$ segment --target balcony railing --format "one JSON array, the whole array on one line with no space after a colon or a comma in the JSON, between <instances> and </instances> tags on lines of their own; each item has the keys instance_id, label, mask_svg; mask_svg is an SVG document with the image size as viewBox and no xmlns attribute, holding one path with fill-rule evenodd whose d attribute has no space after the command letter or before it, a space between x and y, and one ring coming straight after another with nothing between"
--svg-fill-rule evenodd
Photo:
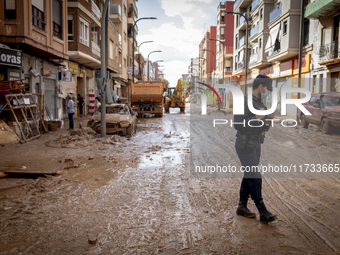
<instances>
[{"instance_id":1,"label":"balcony railing","mask_svg":"<svg viewBox=\"0 0 340 255\"><path fill-rule=\"evenodd\" d=\"M245 68L244 67L244 61L241 61L237 63L237 69Z\"/></svg>"},{"instance_id":2,"label":"balcony railing","mask_svg":"<svg viewBox=\"0 0 340 255\"><path fill-rule=\"evenodd\" d=\"M278 7L271 11L273 12L270 13L269 22L270 22L274 20L274 19L280 15L281 15L282 11L282 5L280 5L282 4L278 5Z\"/></svg>"},{"instance_id":3,"label":"balcony railing","mask_svg":"<svg viewBox=\"0 0 340 255\"><path fill-rule=\"evenodd\" d=\"M255 27L251 29L250 33L250 37L252 37L256 34L258 33L259 29L259 25L256 25Z\"/></svg>"},{"instance_id":4,"label":"balcony railing","mask_svg":"<svg viewBox=\"0 0 340 255\"><path fill-rule=\"evenodd\" d=\"M338 58L340 57L339 50L339 44L337 44L334 42L332 42L332 43L320 46L319 55L319 62L322 62Z\"/></svg>"},{"instance_id":5,"label":"balcony railing","mask_svg":"<svg viewBox=\"0 0 340 255\"><path fill-rule=\"evenodd\" d=\"M256 53L250 56L249 64L251 64L257 62L258 58L258 53Z\"/></svg>"},{"instance_id":6,"label":"balcony railing","mask_svg":"<svg viewBox=\"0 0 340 255\"><path fill-rule=\"evenodd\" d=\"M245 42L245 37L242 37L239 41L239 47L243 46Z\"/></svg>"},{"instance_id":7,"label":"balcony railing","mask_svg":"<svg viewBox=\"0 0 340 255\"><path fill-rule=\"evenodd\" d=\"M102 56L101 55L100 52L100 48L96 43L92 41L91 43L92 47L92 53L96 55L98 57Z\"/></svg>"},{"instance_id":8,"label":"balcony railing","mask_svg":"<svg viewBox=\"0 0 340 255\"><path fill-rule=\"evenodd\" d=\"M252 10L254 10L257 5L258 5L260 1L259 0L255 0L252 2L251 9Z\"/></svg>"},{"instance_id":9,"label":"balcony railing","mask_svg":"<svg viewBox=\"0 0 340 255\"><path fill-rule=\"evenodd\" d=\"M100 10L94 1L95 0L91 0L92 2L91 9L93 13L98 19L99 21L101 18L101 12Z\"/></svg>"}]
</instances>

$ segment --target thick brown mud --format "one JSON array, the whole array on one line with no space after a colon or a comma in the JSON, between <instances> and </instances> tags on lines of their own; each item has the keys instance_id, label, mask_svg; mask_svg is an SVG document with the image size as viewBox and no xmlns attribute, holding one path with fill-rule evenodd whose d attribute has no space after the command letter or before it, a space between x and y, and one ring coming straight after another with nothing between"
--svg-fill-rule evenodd
<instances>
[{"instance_id":1,"label":"thick brown mud","mask_svg":"<svg viewBox=\"0 0 340 255\"><path fill-rule=\"evenodd\" d=\"M227 157L231 164L240 166L234 147L235 131L231 129L220 129L217 137L212 137L212 144L204 144L190 158L190 135L209 133L210 126L191 129L189 110L184 114L179 113L179 109L173 109L162 118L138 118L137 134L130 138L111 136L96 138L90 133L76 134L70 137L65 129L44 135L39 139L26 144L14 144L1 147L1 166L47 169L59 171L60 175L35 178L16 178L6 175L0 176L0 254L288 254L336 254L340 249L340 220L340 180L333 178L274 178L263 176L263 196L269 210L278 215L278 220L265 225L257 219L248 219L236 215L240 178L192 178L189 170L190 164L203 164L206 157ZM268 132L266 141L262 148L262 162L288 162L298 164L315 161L334 163L338 161L339 135L325 135L313 129L285 129L277 126ZM250 202L249 208L256 212L254 204ZM232 118L224 113L222 118ZM85 122L85 118L75 122ZM225 152L216 154L216 150Z\"/></svg>"}]
</instances>

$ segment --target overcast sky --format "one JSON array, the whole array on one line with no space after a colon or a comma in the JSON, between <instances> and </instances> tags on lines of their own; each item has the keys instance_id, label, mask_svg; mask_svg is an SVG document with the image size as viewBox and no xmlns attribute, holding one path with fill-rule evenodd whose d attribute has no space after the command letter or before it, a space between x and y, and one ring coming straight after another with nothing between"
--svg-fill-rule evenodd
<instances>
[{"instance_id":1,"label":"overcast sky","mask_svg":"<svg viewBox=\"0 0 340 255\"><path fill-rule=\"evenodd\" d=\"M217 25L217 10L218 6L221 1L211 0L140 0L137 2L138 14L138 18L147 17L157 17L157 20L142 20L137 23L139 31L137 39L139 44L145 41L155 41L152 43L146 43L141 46L140 51L146 59L150 51L159 50L163 51L160 53L153 53L149 56L151 61L164 60L164 63L158 63L164 67L165 77L170 82L170 86L177 86L177 80L187 73L191 58L198 57L199 51L199 44L209 27Z\"/></svg>"}]
</instances>

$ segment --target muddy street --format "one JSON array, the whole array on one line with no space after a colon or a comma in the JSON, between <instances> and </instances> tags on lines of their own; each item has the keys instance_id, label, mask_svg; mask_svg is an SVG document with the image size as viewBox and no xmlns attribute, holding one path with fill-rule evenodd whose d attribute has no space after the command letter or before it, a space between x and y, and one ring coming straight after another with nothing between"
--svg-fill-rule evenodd
<instances>
[{"instance_id":1,"label":"muddy street","mask_svg":"<svg viewBox=\"0 0 340 255\"><path fill-rule=\"evenodd\" d=\"M263 175L263 196L269 209L278 216L277 220L268 224L260 222L258 215L256 219L249 219L235 215L241 178L226 178L217 175L210 178L193 176L189 167L223 159L236 166L241 166L234 148L236 130L220 127L212 134L210 125L193 125L193 117L200 118L193 107L185 113L170 108L170 114L164 114L164 118L138 118L137 134L130 138L111 136L96 138L86 133L69 137L66 128L44 135L40 139L24 144L11 144L1 148L1 166L19 169L42 169L59 173L40 177L0 175L0 254L277 254L293 253L298 254L337 254L340 249L340 202L340 180L335 178L275 178L269 174ZM339 135L325 135L316 130L299 128L285 129L279 126L271 129L262 148L262 163L280 164L287 162L295 164L318 163L338 163ZM230 114L212 112L207 118L233 118ZM88 120L84 118L76 120L76 126ZM257 212L254 203L250 202L250 210Z\"/></svg>"}]
</instances>

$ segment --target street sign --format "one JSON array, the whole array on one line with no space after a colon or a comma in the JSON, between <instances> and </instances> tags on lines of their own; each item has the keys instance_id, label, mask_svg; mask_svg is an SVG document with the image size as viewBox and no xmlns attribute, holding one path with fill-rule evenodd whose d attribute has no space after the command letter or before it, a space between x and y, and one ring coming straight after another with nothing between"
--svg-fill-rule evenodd
<instances>
[{"instance_id":1,"label":"street sign","mask_svg":"<svg viewBox=\"0 0 340 255\"><path fill-rule=\"evenodd\" d=\"M220 93L225 93L225 88L220 88Z\"/></svg>"},{"instance_id":2,"label":"street sign","mask_svg":"<svg viewBox=\"0 0 340 255\"><path fill-rule=\"evenodd\" d=\"M97 71L97 78L100 79L101 77L101 71ZM106 78L107 79L109 79L109 71L107 71Z\"/></svg>"},{"instance_id":3,"label":"street sign","mask_svg":"<svg viewBox=\"0 0 340 255\"><path fill-rule=\"evenodd\" d=\"M128 75L132 75L132 67L128 67L127 69L127 73ZM135 66L134 74L137 75L139 73L137 68Z\"/></svg>"}]
</instances>

